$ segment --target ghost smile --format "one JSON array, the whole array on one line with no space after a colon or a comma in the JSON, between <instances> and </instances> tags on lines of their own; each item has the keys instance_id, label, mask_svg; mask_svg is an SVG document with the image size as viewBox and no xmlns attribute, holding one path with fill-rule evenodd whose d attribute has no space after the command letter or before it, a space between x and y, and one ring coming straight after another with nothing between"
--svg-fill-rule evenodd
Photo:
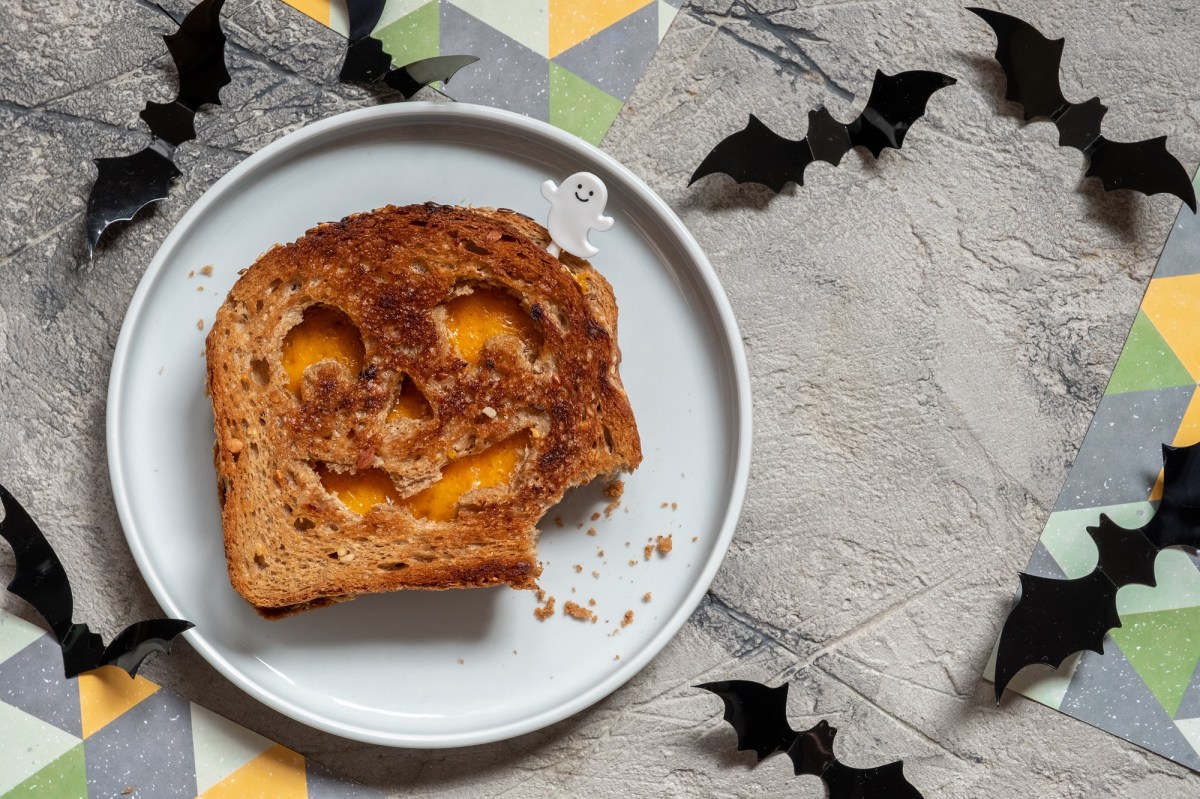
<instances>
[{"instance_id":1,"label":"ghost smile","mask_svg":"<svg viewBox=\"0 0 1200 799\"><path fill-rule=\"evenodd\" d=\"M590 198L586 198L580 197L578 193L574 192L575 196L579 201L584 202L588 202Z\"/></svg>"}]
</instances>

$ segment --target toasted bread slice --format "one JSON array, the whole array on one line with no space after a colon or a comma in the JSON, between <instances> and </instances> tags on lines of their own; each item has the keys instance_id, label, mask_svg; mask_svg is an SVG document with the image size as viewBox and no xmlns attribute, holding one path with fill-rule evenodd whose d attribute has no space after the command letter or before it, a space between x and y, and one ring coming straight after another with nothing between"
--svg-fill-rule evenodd
<instances>
[{"instance_id":1,"label":"toasted bread slice","mask_svg":"<svg viewBox=\"0 0 1200 799\"><path fill-rule=\"evenodd\" d=\"M215 416L216 464L227 560L232 585L263 617L276 618L363 594L409 588L446 589L504 584L523 589L535 587L540 568L535 551L537 520L573 486L638 467L642 456L634 416L618 375L617 308L609 283L586 262L564 254L561 261L547 254L548 235L540 225L511 211L462 209L430 204L385 208L316 227L292 244L273 247L244 272L221 307L207 339L208 388Z\"/></svg>"}]
</instances>

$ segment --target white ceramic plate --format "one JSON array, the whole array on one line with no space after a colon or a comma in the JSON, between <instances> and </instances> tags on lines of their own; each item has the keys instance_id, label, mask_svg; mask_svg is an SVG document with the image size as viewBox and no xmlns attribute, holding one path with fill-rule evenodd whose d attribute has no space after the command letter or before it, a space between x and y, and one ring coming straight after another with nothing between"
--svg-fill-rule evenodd
<instances>
[{"instance_id":1,"label":"white ceramic plate","mask_svg":"<svg viewBox=\"0 0 1200 799\"><path fill-rule=\"evenodd\" d=\"M387 745L422 747L460 746L504 739L556 722L603 698L639 671L673 636L701 600L727 549L739 514L748 473L751 415L746 361L732 312L709 263L681 222L646 185L610 157L570 135L526 117L465 104L408 103L371 108L333 117L288 135L245 160L206 192L166 239L138 287L121 330L111 374L107 420L109 462L116 504L134 557L164 611L197 624L187 638L214 667L251 695L292 718L342 736ZM645 457L612 518L590 519L606 505L598 486L576 490L542 522L542 584L561 610L544 622L534 618L535 596L507 589L379 594L273 623L261 620L230 586L226 572L212 460L213 421L204 390L203 341L216 311L240 271L276 242L290 242L318 223L384 205L423 202L508 207L544 220L548 208L538 186L580 170L592 171L608 184L614 229L591 237L601 252L591 261L613 284L620 308L621 373L637 418ZM567 599L585 604L596 600L597 625L566 618L560 612ZM674 552L643 560L648 538L673 533ZM627 609L635 611L632 625L619 627Z\"/></svg>"}]
</instances>

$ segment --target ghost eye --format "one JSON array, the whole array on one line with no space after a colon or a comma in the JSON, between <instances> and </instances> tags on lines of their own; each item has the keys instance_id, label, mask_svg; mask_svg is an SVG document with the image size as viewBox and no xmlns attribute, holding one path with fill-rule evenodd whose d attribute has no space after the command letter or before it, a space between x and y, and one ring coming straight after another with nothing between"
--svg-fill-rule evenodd
<instances>
[{"instance_id":1,"label":"ghost eye","mask_svg":"<svg viewBox=\"0 0 1200 799\"><path fill-rule=\"evenodd\" d=\"M582 189L582 184L578 184L577 187L577 189Z\"/></svg>"},{"instance_id":2,"label":"ghost eye","mask_svg":"<svg viewBox=\"0 0 1200 799\"><path fill-rule=\"evenodd\" d=\"M594 191L590 191L588 192L589 196L593 196L594 195Z\"/></svg>"}]
</instances>

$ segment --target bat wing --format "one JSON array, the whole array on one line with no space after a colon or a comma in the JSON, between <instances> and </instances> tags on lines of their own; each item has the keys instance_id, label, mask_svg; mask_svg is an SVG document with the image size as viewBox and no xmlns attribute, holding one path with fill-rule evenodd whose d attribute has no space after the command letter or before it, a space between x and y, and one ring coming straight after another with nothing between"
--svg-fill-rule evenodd
<instances>
[{"instance_id":1,"label":"bat wing","mask_svg":"<svg viewBox=\"0 0 1200 799\"><path fill-rule=\"evenodd\" d=\"M837 730L829 725L827 721L821 720L812 728L797 734L794 742L787 752L793 762L795 775L810 775L821 776L835 759L832 748Z\"/></svg>"},{"instance_id":2,"label":"bat wing","mask_svg":"<svg viewBox=\"0 0 1200 799\"><path fill-rule=\"evenodd\" d=\"M905 135L913 123L925 114L928 100L937 90L956 84L956 79L940 73L929 71L906 71L890 77L877 69L866 107L858 117L847 126L851 146L864 146L877 158L885 147L900 148ZM818 148L814 142L814 152Z\"/></svg>"},{"instance_id":3,"label":"bat wing","mask_svg":"<svg viewBox=\"0 0 1200 799\"><path fill-rule=\"evenodd\" d=\"M413 62L403 67L388 71L384 76L384 81L388 86L401 93L405 99L410 99L423 87L435 82L447 83L459 70L479 60L476 56L465 55L453 55L449 56L437 56Z\"/></svg>"},{"instance_id":4,"label":"bat wing","mask_svg":"<svg viewBox=\"0 0 1200 799\"><path fill-rule=\"evenodd\" d=\"M1196 213L1197 203L1192 181L1185 168L1165 147L1166 135L1133 143L1103 140L1103 145L1096 147L1092 153L1087 175L1100 178L1106 190L1131 189L1145 194L1168 193L1178 197Z\"/></svg>"},{"instance_id":5,"label":"bat wing","mask_svg":"<svg viewBox=\"0 0 1200 799\"><path fill-rule=\"evenodd\" d=\"M169 653L173 641L180 634L195 626L191 622L173 619L154 619L135 623L124 629L105 649L98 665L115 665L120 667L133 677L146 657L155 652ZM68 672L67 677L76 676Z\"/></svg>"},{"instance_id":6,"label":"bat wing","mask_svg":"<svg viewBox=\"0 0 1200 799\"><path fill-rule=\"evenodd\" d=\"M47 622L60 641L70 632L73 607L73 599L69 581L64 568L50 544L38 526L7 489L0 485L0 500L4 508L4 517L0 524L0 534L12 547L16 561L16 572L7 589L31 604Z\"/></svg>"},{"instance_id":7,"label":"bat wing","mask_svg":"<svg viewBox=\"0 0 1200 799\"><path fill-rule=\"evenodd\" d=\"M711 150L690 178L689 186L704 176L716 173L727 174L739 183L754 182L764 184L779 193L789 181L803 186L804 169L814 160L807 140L793 141L778 135L752 114L746 128L725 138Z\"/></svg>"},{"instance_id":8,"label":"bat wing","mask_svg":"<svg viewBox=\"0 0 1200 799\"><path fill-rule=\"evenodd\" d=\"M1152 544L1159 548L1180 545L1200 548L1200 444L1184 447L1163 446L1163 489L1162 498L1155 514L1141 531Z\"/></svg>"},{"instance_id":9,"label":"bat wing","mask_svg":"<svg viewBox=\"0 0 1200 799\"><path fill-rule=\"evenodd\" d=\"M68 677L96 666L103 648L102 637L89 631L86 625L72 624L73 598L68 576L58 557L38 526L7 489L0 485L0 500L4 507L4 517L0 524L0 534L12 547L16 561L16 573L7 587L9 591L27 601L47 622L62 648L65 669Z\"/></svg>"},{"instance_id":10,"label":"bat wing","mask_svg":"<svg viewBox=\"0 0 1200 799\"><path fill-rule=\"evenodd\" d=\"M220 24L220 13L225 0L202 0L185 17L178 31L164 38L177 67L179 78L179 94L176 102L195 112L204 104L220 104L219 90L232 81L225 64L225 45L227 40Z\"/></svg>"},{"instance_id":11,"label":"bat wing","mask_svg":"<svg viewBox=\"0 0 1200 799\"><path fill-rule=\"evenodd\" d=\"M99 173L88 198L86 220L90 252L94 251L104 230L114 222L131 220L144 206L167 198L170 181L181 174L172 161L151 146L129 156L95 159Z\"/></svg>"},{"instance_id":12,"label":"bat wing","mask_svg":"<svg viewBox=\"0 0 1200 799\"><path fill-rule=\"evenodd\" d=\"M987 9L971 7L967 9L981 18L992 28L997 38L996 58L1002 67L1007 79L1006 99L1019 103L1024 107L1024 119L1029 120L1039 117L1051 117L1069 105L1062 94L1059 79L1060 65L1065 39L1051 40L1042 35L1037 29L1020 19L1003 13Z\"/></svg>"},{"instance_id":13,"label":"bat wing","mask_svg":"<svg viewBox=\"0 0 1200 799\"><path fill-rule=\"evenodd\" d=\"M1011 679L1026 666L1039 663L1056 669L1069 655L1087 649L1103 655L1103 640L1109 629L1121 626L1116 607L1117 586L1099 569L1084 577L1072 580L1051 579L1027 574L1020 574L1021 595L1005 622L1000 639L996 664L995 683L997 703Z\"/></svg>"},{"instance_id":14,"label":"bat wing","mask_svg":"<svg viewBox=\"0 0 1200 799\"><path fill-rule=\"evenodd\" d=\"M903 763L898 761L874 768L862 769L847 766L834 759L821 776L829 790L829 799L923 799L922 794L903 775Z\"/></svg>"},{"instance_id":15,"label":"bat wing","mask_svg":"<svg viewBox=\"0 0 1200 799\"><path fill-rule=\"evenodd\" d=\"M754 750L759 761L775 753L789 750L794 742L797 733L789 726L786 717L787 682L773 689L756 682L738 680L707 683L695 686L715 694L722 699L725 709L723 719L732 725L737 735L739 751Z\"/></svg>"},{"instance_id":16,"label":"bat wing","mask_svg":"<svg viewBox=\"0 0 1200 799\"><path fill-rule=\"evenodd\" d=\"M369 36L381 18L386 4L386 0L346 0L348 19L348 34L350 42L354 42Z\"/></svg>"}]
</instances>

